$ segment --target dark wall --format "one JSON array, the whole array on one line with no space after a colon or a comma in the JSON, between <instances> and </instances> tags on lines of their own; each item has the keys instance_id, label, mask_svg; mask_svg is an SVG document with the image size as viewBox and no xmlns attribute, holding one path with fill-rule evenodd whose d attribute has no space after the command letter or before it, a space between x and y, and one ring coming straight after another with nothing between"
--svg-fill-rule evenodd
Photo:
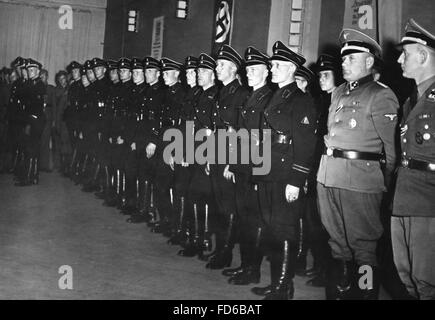
<instances>
[{"instance_id":1,"label":"dark wall","mask_svg":"<svg viewBox=\"0 0 435 320\"><path fill-rule=\"evenodd\" d=\"M403 11L402 20L404 25L408 19L413 18L420 24L430 30L434 31L434 24L435 20L434 16L435 12L435 1L431 0L403 0Z\"/></svg>"},{"instance_id":2,"label":"dark wall","mask_svg":"<svg viewBox=\"0 0 435 320\"><path fill-rule=\"evenodd\" d=\"M123 29L121 26L125 24L125 14L123 14L124 6L123 7L124 0L107 0L106 19L106 26L104 42L104 58L109 59L116 59L122 56L122 45ZM119 14L114 14L117 12Z\"/></svg>"},{"instance_id":3,"label":"dark wall","mask_svg":"<svg viewBox=\"0 0 435 320\"><path fill-rule=\"evenodd\" d=\"M189 18L185 20L175 19L176 0L139 0L133 1L129 0L108 0L104 54L104 58L117 58L123 55L130 57L134 56L143 57L150 54L151 49L153 18L163 15L165 16L163 55L181 61L188 55L198 55L202 52L211 53L214 21L214 0L189 0ZM266 50L269 25L270 7L271 0L236 0L234 10L234 21L232 39L232 46L242 54L248 45L253 45L262 50ZM140 11L139 33L126 32L126 17L128 9L136 9Z\"/></svg>"},{"instance_id":4,"label":"dark wall","mask_svg":"<svg viewBox=\"0 0 435 320\"><path fill-rule=\"evenodd\" d=\"M343 20L345 9L345 0L328 0L322 1L321 14L320 28L319 41L319 53L327 53L333 55L337 55L339 52L339 43L338 38L341 31L343 27Z\"/></svg>"}]
</instances>

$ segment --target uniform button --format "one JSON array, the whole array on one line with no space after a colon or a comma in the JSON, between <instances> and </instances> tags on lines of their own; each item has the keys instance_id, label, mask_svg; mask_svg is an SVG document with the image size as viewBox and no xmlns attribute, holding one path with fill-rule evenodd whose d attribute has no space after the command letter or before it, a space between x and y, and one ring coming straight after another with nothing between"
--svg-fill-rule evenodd
<instances>
[{"instance_id":1,"label":"uniform button","mask_svg":"<svg viewBox=\"0 0 435 320\"><path fill-rule=\"evenodd\" d=\"M406 156L407 154L407 152L403 152L403 156Z\"/></svg>"},{"instance_id":2,"label":"uniform button","mask_svg":"<svg viewBox=\"0 0 435 320\"><path fill-rule=\"evenodd\" d=\"M405 143L407 143L407 139L405 137L403 140L403 143L407 144Z\"/></svg>"},{"instance_id":3,"label":"uniform button","mask_svg":"<svg viewBox=\"0 0 435 320\"><path fill-rule=\"evenodd\" d=\"M356 110L354 109L351 111L354 113L356 113Z\"/></svg>"},{"instance_id":4,"label":"uniform button","mask_svg":"<svg viewBox=\"0 0 435 320\"><path fill-rule=\"evenodd\" d=\"M425 130L428 130L429 129L429 125L426 124L424 127Z\"/></svg>"},{"instance_id":5,"label":"uniform button","mask_svg":"<svg viewBox=\"0 0 435 320\"><path fill-rule=\"evenodd\" d=\"M281 161L284 162L285 162L284 158L282 158Z\"/></svg>"},{"instance_id":6,"label":"uniform button","mask_svg":"<svg viewBox=\"0 0 435 320\"><path fill-rule=\"evenodd\" d=\"M336 119L335 122L338 123L341 121L338 119Z\"/></svg>"},{"instance_id":7,"label":"uniform button","mask_svg":"<svg viewBox=\"0 0 435 320\"><path fill-rule=\"evenodd\" d=\"M367 162L367 166L370 166L370 163Z\"/></svg>"},{"instance_id":8,"label":"uniform button","mask_svg":"<svg viewBox=\"0 0 435 320\"><path fill-rule=\"evenodd\" d=\"M335 137L335 133L331 133L331 136L334 137Z\"/></svg>"}]
</instances>

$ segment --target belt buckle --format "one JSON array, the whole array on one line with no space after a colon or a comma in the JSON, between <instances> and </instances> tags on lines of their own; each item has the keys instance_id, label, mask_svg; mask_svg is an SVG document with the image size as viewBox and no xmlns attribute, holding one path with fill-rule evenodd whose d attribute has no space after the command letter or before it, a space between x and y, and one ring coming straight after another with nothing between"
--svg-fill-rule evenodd
<instances>
[{"instance_id":1,"label":"belt buckle","mask_svg":"<svg viewBox=\"0 0 435 320\"><path fill-rule=\"evenodd\" d=\"M328 154L326 155L330 157L333 156L333 149L331 148L327 148L326 154Z\"/></svg>"},{"instance_id":2,"label":"belt buckle","mask_svg":"<svg viewBox=\"0 0 435 320\"><path fill-rule=\"evenodd\" d=\"M409 160L407 159L402 159L402 165L404 168L408 168L409 166Z\"/></svg>"}]
</instances>

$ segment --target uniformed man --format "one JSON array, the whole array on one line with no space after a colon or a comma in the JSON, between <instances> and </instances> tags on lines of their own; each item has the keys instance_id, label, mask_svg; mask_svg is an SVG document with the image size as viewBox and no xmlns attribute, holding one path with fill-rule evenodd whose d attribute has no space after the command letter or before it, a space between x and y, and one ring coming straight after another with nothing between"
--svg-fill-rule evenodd
<instances>
[{"instance_id":1,"label":"uniformed man","mask_svg":"<svg viewBox=\"0 0 435 320\"><path fill-rule=\"evenodd\" d=\"M302 200L301 209L301 213L299 235L299 244L297 261L296 266L295 273L300 276L304 276L306 271L307 263L307 256L309 248L307 241L307 229L308 229L306 217L306 211L308 199L307 200L306 194L309 192L308 187L308 179L304 188L304 195ZM296 72L295 79L299 89L303 92L309 95L313 99L312 92L312 86L314 82L316 77L314 73L308 68L302 65Z\"/></svg>"},{"instance_id":2,"label":"uniformed man","mask_svg":"<svg viewBox=\"0 0 435 320\"><path fill-rule=\"evenodd\" d=\"M133 85L131 92L130 102L128 108L130 109L126 129L124 132L125 143L129 146L127 154L125 155L126 159L125 171L126 173L126 206L123 210L123 214L137 215L137 211L139 210L140 186L139 165L145 155L145 151L143 148L139 149L137 144L142 137L140 131L141 125L144 120L144 98L147 85L145 81L143 60L138 58L133 58L131 62Z\"/></svg>"},{"instance_id":3,"label":"uniformed man","mask_svg":"<svg viewBox=\"0 0 435 320\"><path fill-rule=\"evenodd\" d=\"M77 156L78 127L78 118L80 95L82 89L83 89L81 81L81 71L82 65L76 61L72 61L67 67L67 72L71 74L71 81L69 85L68 92L68 99L67 108L64 112L62 119L64 121L68 131L69 139L73 151L72 152L71 159L61 159L61 166L63 172L65 176L70 176L73 172L73 167L76 162Z\"/></svg>"},{"instance_id":4,"label":"uniformed man","mask_svg":"<svg viewBox=\"0 0 435 320\"><path fill-rule=\"evenodd\" d=\"M431 32L412 19L407 24L406 33L401 42L402 53L398 61L402 68L404 77L416 80L416 89L411 98L405 102L401 126L402 165L399 171L393 209L393 216L391 225L394 260L400 276L410 295L414 298L424 300L435 300L435 272L433 266L435 258L435 201L434 197L435 191L435 80L435 31L432 26Z\"/></svg>"},{"instance_id":5,"label":"uniformed man","mask_svg":"<svg viewBox=\"0 0 435 320\"><path fill-rule=\"evenodd\" d=\"M185 248L180 251L179 255L187 257L193 257L197 255L202 260L207 260L208 255L212 249L210 221L210 214L215 207L210 178L206 170L206 164L195 162L192 166L192 175L188 193L193 207L193 220L188 229L188 235ZM216 62L212 57L204 53L200 53L197 71L198 81L201 91L194 107L193 116L195 136L201 130L205 130L206 135L203 139L204 141L197 141L195 144L195 149L209 137L213 134L213 115L219 89L216 84L216 76L215 74Z\"/></svg>"},{"instance_id":6,"label":"uniformed man","mask_svg":"<svg viewBox=\"0 0 435 320\"><path fill-rule=\"evenodd\" d=\"M90 79L96 80L92 69L92 62L88 59L83 65L81 72L81 78L82 88L79 93L80 100L79 102L77 115L77 155L75 161L73 164L73 173L72 177L74 182L78 184L85 180L88 173L89 159L89 155L91 151L89 128L89 121L91 117L91 103L93 96L93 87Z\"/></svg>"},{"instance_id":7,"label":"uniformed man","mask_svg":"<svg viewBox=\"0 0 435 320\"><path fill-rule=\"evenodd\" d=\"M293 280L298 249L300 202L305 184L311 169L316 138L315 134L316 126L316 111L313 100L299 89L295 80L295 73L305 62L305 58L285 46L282 42L278 41L273 46L273 54L271 61L272 82L278 85L278 89L274 93L265 110L262 124L262 128L271 140L271 169L268 175L255 177L258 183L260 206L265 224L264 246L266 246L271 268L271 284L264 288L252 288L253 293L260 295L266 295L265 299L271 300L292 299L294 292Z\"/></svg>"},{"instance_id":8,"label":"uniformed man","mask_svg":"<svg viewBox=\"0 0 435 320\"><path fill-rule=\"evenodd\" d=\"M170 244L181 244L186 247L186 232L189 232L188 227L193 225L194 218L193 215L193 207L188 192L188 188L191 180L193 169L187 162L187 153L186 146L184 146L183 158L181 162L175 161L174 166L174 186L175 196L179 201L179 207L176 212L175 218L176 224L176 233L169 241ZM196 70L198 63L198 58L189 55L185 60L184 69L188 88L180 112L180 120L178 128L183 133L184 141L194 133L185 127L188 121L193 121L194 117L194 110L202 88L197 85L197 74Z\"/></svg>"},{"instance_id":9,"label":"uniformed man","mask_svg":"<svg viewBox=\"0 0 435 320\"><path fill-rule=\"evenodd\" d=\"M106 131L107 106L106 104L110 87L110 81L106 76L107 65L105 61L99 58L94 58L92 61L92 68L96 79L93 87L94 91L91 103L92 109L91 118L89 124L89 135L91 143L92 152L89 154L92 158L92 170L90 170L90 176L84 183L83 191L88 192L98 191L100 188L100 181L99 177L103 167L101 163L104 156L104 152L108 138L108 134Z\"/></svg>"},{"instance_id":10,"label":"uniformed man","mask_svg":"<svg viewBox=\"0 0 435 320\"><path fill-rule=\"evenodd\" d=\"M11 64L17 73L17 79L12 83L9 97L9 101L7 110L8 128L8 148L9 154L7 162L10 163L10 172L16 174L18 173L20 158L23 158L23 149L21 145L21 141L23 126L23 115L25 107L25 94L26 80L24 76L27 60L21 57L17 57Z\"/></svg>"},{"instance_id":11,"label":"uniformed man","mask_svg":"<svg viewBox=\"0 0 435 320\"><path fill-rule=\"evenodd\" d=\"M46 88L40 77L40 73L42 66L40 63L33 59L29 59L26 68L28 72L27 100L24 112L24 148L25 170L16 185L21 186L27 186L39 183L39 164L38 166L41 138L46 120L44 112Z\"/></svg>"},{"instance_id":12,"label":"uniformed man","mask_svg":"<svg viewBox=\"0 0 435 320\"><path fill-rule=\"evenodd\" d=\"M149 143L157 145L159 141L159 133L162 109L165 93L165 89L160 80L161 70L159 61L151 57L146 57L143 61L145 77L145 81L147 85L139 107L140 116L140 120L138 128L136 132L135 141L139 156L139 164L138 168L139 180L139 190L140 196L137 210L128 221L132 223L138 223L149 222L150 226L157 222L154 200L154 184L156 158L150 152Z\"/></svg>"},{"instance_id":13,"label":"uniformed man","mask_svg":"<svg viewBox=\"0 0 435 320\"><path fill-rule=\"evenodd\" d=\"M232 257L232 251L236 238L236 220L237 212L235 195L234 174L229 171L229 152L232 147L229 143L225 143L225 150L217 150L216 155L215 164L210 165L210 175L216 203L216 213L213 217L216 240L215 253L205 267L212 269L222 269L231 265ZM216 69L217 78L222 84L214 115L214 126L216 130L216 141L218 141L218 130L223 129L232 134L236 132L238 126L239 112L242 106L245 102L249 93L240 83L238 79L238 72L242 64L242 57L231 47L227 45L223 45L218 53ZM219 163L219 153L225 151L225 163ZM219 142L215 144L219 147Z\"/></svg>"},{"instance_id":14,"label":"uniformed man","mask_svg":"<svg viewBox=\"0 0 435 320\"><path fill-rule=\"evenodd\" d=\"M120 208L124 206L126 202L125 195L125 155L128 151L128 146L127 146L123 135L127 124L128 114L128 110L133 82L132 84L131 60L123 57L119 59L118 64L119 76L121 83L118 98L114 101L113 116L108 136L111 147L113 172L111 172L111 181L113 181L114 190L106 195L105 205L110 206L116 206Z\"/></svg>"},{"instance_id":15,"label":"uniformed man","mask_svg":"<svg viewBox=\"0 0 435 320\"><path fill-rule=\"evenodd\" d=\"M333 92L328 121L328 133L325 137L326 152L322 157L317 177L319 205L322 222L330 236L329 242L334 260L333 274L329 276L330 282L327 287L327 298L345 299L350 297L368 299L377 299L379 286L378 265L376 254L377 243L383 232L380 216L380 208L383 194L390 186L391 177L396 164L395 133L397 122L398 102L393 92L385 85L374 81L372 71L376 56L381 56L381 48L377 42L361 32L345 28L340 35L343 75L346 82ZM373 286L359 289L356 275L362 265L373 273ZM385 157L386 169L382 172L381 161Z\"/></svg>"},{"instance_id":16,"label":"uniformed man","mask_svg":"<svg viewBox=\"0 0 435 320\"><path fill-rule=\"evenodd\" d=\"M109 73L109 77L111 82L109 86L106 104L106 110L102 120L103 120L103 124L105 135L103 139L102 155L100 161L102 172L102 189L94 194L98 197L96 198L104 199L108 198L113 190L112 180L111 178L113 174L112 157L112 145L110 142L110 130L114 115L115 106L118 99L121 87L121 82L119 78L118 66L118 62L114 60L107 60L107 68Z\"/></svg>"},{"instance_id":17,"label":"uniformed man","mask_svg":"<svg viewBox=\"0 0 435 320\"><path fill-rule=\"evenodd\" d=\"M310 87L314 82L316 80L316 76L315 75L311 70L304 66L301 66L297 71L295 77L298 88L305 93L311 93Z\"/></svg>"},{"instance_id":18,"label":"uniformed man","mask_svg":"<svg viewBox=\"0 0 435 320\"><path fill-rule=\"evenodd\" d=\"M323 137L327 134L327 122L331 100L331 94L337 87L339 76L338 77L339 67L333 56L323 54L317 59L316 68L320 88L322 92L317 103L318 111L317 141L314 162L313 170L308 179L308 191L306 197L305 218L305 222L306 229L304 234L306 237L307 246L311 251L313 258L313 265L311 269L306 270L305 276L312 278L307 281L307 285L317 287L324 287L326 284L326 273L328 264L330 257L330 249L328 243L328 235L321 222L317 204L317 178L316 176L321 157L324 151L325 146Z\"/></svg>"},{"instance_id":19,"label":"uniformed man","mask_svg":"<svg viewBox=\"0 0 435 320\"><path fill-rule=\"evenodd\" d=\"M159 141L156 147L156 169L155 186L157 205L158 211L160 215L160 223L154 226L152 232L161 233L167 237L171 237L175 235L178 221L175 217L174 210L179 212L181 198L175 195L174 188L174 159L164 159L164 150L167 143L163 141L163 137L165 130L178 127L179 123L183 99L184 101L185 92L179 80L182 64L171 59L163 58L161 61L161 68L166 89L161 116L161 126L159 134Z\"/></svg>"},{"instance_id":20,"label":"uniformed man","mask_svg":"<svg viewBox=\"0 0 435 320\"><path fill-rule=\"evenodd\" d=\"M252 166L255 159L251 159L250 164L245 165L243 164L231 165L229 171L235 174L236 197L237 211L239 219L239 239L241 263L239 268L223 270L223 274L231 277L229 283L237 285L247 285L253 283L259 283L261 273L260 270L263 254L260 247L263 223L258 198L258 185L254 184L253 177ZM263 113L272 95L272 92L267 83L269 72L269 57L254 47L248 47L245 53L245 66L248 84L253 89L246 102L240 111L239 123L239 127L249 132L250 136L240 140L239 147L242 152L249 152L250 157L254 154L252 150L254 146L260 145L260 134L259 130L261 125ZM243 146L252 146L249 148L243 148Z\"/></svg>"}]
</instances>

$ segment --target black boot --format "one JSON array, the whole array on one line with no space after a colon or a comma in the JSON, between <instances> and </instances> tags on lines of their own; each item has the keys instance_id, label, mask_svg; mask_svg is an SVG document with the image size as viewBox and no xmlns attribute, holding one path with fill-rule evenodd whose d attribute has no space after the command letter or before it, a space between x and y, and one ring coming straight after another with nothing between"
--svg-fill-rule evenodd
<instances>
[{"instance_id":1,"label":"black boot","mask_svg":"<svg viewBox=\"0 0 435 320\"><path fill-rule=\"evenodd\" d=\"M226 237L224 245L222 249L216 249L217 254L210 258L210 261L207 263L206 268L214 270L222 269L226 267L230 267L232 260L232 248L233 250L232 240L235 215L234 214L230 214L227 233L226 232Z\"/></svg>"},{"instance_id":2,"label":"black boot","mask_svg":"<svg viewBox=\"0 0 435 320\"><path fill-rule=\"evenodd\" d=\"M186 257L193 257L202 253L200 242L199 232L199 219L198 215L197 204L195 203L194 202L193 207L194 219L193 226L191 226L189 231L188 234L186 243L185 248L180 250L178 253L178 255Z\"/></svg>"},{"instance_id":3,"label":"black boot","mask_svg":"<svg viewBox=\"0 0 435 320\"><path fill-rule=\"evenodd\" d=\"M299 223L300 224L299 231L298 250L296 262L296 267L295 271L296 275L301 276L305 276L307 263L307 251L306 242L304 238L305 236L305 223L302 218L301 220L300 218Z\"/></svg>"},{"instance_id":4,"label":"black boot","mask_svg":"<svg viewBox=\"0 0 435 320\"><path fill-rule=\"evenodd\" d=\"M72 161L68 164L65 164L69 167L65 170L68 172L67 176L71 178L75 175L77 163L77 148L75 148L72 155L71 160Z\"/></svg>"},{"instance_id":5,"label":"black boot","mask_svg":"<svg viewBox=\"0 0 435 320\"><path fill-rule=\"evenodd\" d=\"M98 190L98 180L100 172L100 163L97 163L96 167L95 165L95 169L92 177L90 181L85 184L82 189L82 191L87 192L94 192Z\"/></svg>"},{"instance_id":6,"label":"black boot","mask_svg":"<svg viewBox=\"0 0 435 320\"><path fill-rule=\"evenodd\" d=\"M24 170L25 174L21 178L15 185L18 186L29 186L33 184L32 178L33 174L33 158L30 158L29 160L25 162L25 168Z\"/></svg>"},{"instance_id":7,"label":"black boot","mask_svg":"<svg viewBox=\"0 0 435 320\"><path fill-rule=\"evenodd\" d=\"M103 170L104 178L103 187L101 191L95 193L95 196L100 199L106 199L106 194L107 196L110 192L111 187L109 170L108 166L104 166Z\"/></svg>"},{"instance_id":8,"label":"black boot","mask_svg":"<svg viewBox=\"0 0 435 320\"><path fill-rule=\"evenodd\" d=\"M246 251L246 267L244 267L242 272L230 278L228 282L235 285L240 285L257 284L260 282L261 272L261 264L263 257L260 246L261 242L262 228L258 228L255 242L255 246L247 246Z\"/></svg>"},{"instance_id":9,"label":"black boot","mask_svg":"<svg viewBox=\"0 0 435 320\"><path fill-rule=\"evenodd\" d=\"M36 157L33 162L32 179L32 184L37 185L39 184L39 167L38 160L40 160Z\"/></svg>"},{"instance_id":10,"label":"black boot","mask_svg":"<svg viewBox=\"0 0 435 320\"><path fill-rule=\"evenodd\" d=\"M119 196L120 188L120 184L119 179L120 177L118 173L119 171L120 170L116 169L109 175L109 189L108 189L106 194L105 195L105 199L103 205L109 207L116 207L118 198Z\"/></svg>"},{"instance_id":11,"label":"black boot","mask_svg":"<svg viewBox=\"0 0 435 320\"><path fill-rule=\"evenodd\" d=\"M14 157L12 165L10 171L9 169L9 173L14 173L15 175L18 166L20 153L18 149L17 149L14 154Z\"/></svg>"},{"instance_id":12,"label":"black boot","mask_svg":"<svg viewBox=\"0 0 435 320\"><path fill-rule=\"evenodd\" d=\"M292 256L293 254L289 241L284 241L283 245L284 247L282 254L281 262L275 254L271 262L271 263L281 265L281 272L278 281L277 285L273 286L271 291L267 296L266 294L265 300L292 300L294 295L294 287L293 282L295 262L295 257Z\"/></svg>"},{"instance_id":13,"label":"black boot","mask_svg":"<svg viewBox=\"0 0 435 320\"><path fill-rule=\"evenodd\" d=\"M200 244L200 252L198 256L198 258L202 261L208 261L217 254L217 244L216 243L216 248L214 251L213 249L213 245L210 231L209 216L208 204L205 204L204 219L204 230L202 240Z\"/></svg>"},{"instance_id":14,"label":"black boot","mask_svg":"<svg viewBox=\"0 0 435 320\"><path fill-rule=\"evenodd\" d=\"M330 265L327 276L326 297L327 300L349 300L354 298L353 286L354 274L354 270L355 270L353 262L349 261L339 260L334 259Z\"/></svg>"},{"instance_id":15,"label":"black boot","mask_svg":"<svg viewBox=\"0 0 435 320\"><path fill-rule=\"evenodd\" d=\"M177 229L175 233L167 242L168 244L175 245L179 245L185 241L186 236L184 231L183 230L184 217L185 205L185 199L182 195L182 197L180 197L180 207L179 220Z\"/></svg>"},{"instance_id":16,"label":"black boot","mask_svg":"<svg viewBox=\"0 0 435 320\"><path fill-rule=\"evenodd\" d=\"M229 277L234 277L238 275L243 273L248 266L249 264L249 254L248 249L249 251L249 246L242 242L240 244L240 249L241 265L238 267L229 269L225 269L222 271L222 275Z\"/></svg>"},{"instance_id":17,"label":"black boot","mask_svg":"<svg viewBox=\"0 0 435 320\"><path fill-rule=\"evenodd\" d=\"M157 207L156 209L154 198L154 184L151 184L150 187L150 199L149 203L148 214L150 217L150 218L147 224L151 229L151 231L152 233L154 229L153 228L157 225L159 225Z\"/></svg>"},{"instance_id":18,"label":"black boot","mask_svg":"<svg viewBox=\"0 0 435 320\"><path fill-rule=\"evenodd\" d=\"M143 187L142 198L138 198L138 209L136 213L131 216L132 217L127 220L129 223L146 223L150 221L150 216L148 211L149 209L148 203L149 183L148 181L144 181Z\"/></svg>"}]
</instances>

